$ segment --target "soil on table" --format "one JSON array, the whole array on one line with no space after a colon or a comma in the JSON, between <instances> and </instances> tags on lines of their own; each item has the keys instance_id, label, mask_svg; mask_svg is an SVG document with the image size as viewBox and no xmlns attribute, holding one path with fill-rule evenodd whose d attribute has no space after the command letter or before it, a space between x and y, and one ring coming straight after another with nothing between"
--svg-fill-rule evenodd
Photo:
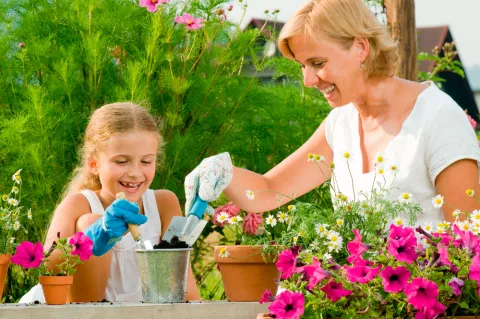
<instances>
[{"instance_id":1,"label":"soil on table","mask_svg":"<svg viewBox=\"0 0 480 319\"><path fill-rule=\"evenodd\" d=\"M169 241L161 240L160 243L153 246L154 249L165 249L184 248L189 248L189 247L186 242L182 241L181 242L177 236L173 236L170 242Z\"/></svg>"}]
</instances>

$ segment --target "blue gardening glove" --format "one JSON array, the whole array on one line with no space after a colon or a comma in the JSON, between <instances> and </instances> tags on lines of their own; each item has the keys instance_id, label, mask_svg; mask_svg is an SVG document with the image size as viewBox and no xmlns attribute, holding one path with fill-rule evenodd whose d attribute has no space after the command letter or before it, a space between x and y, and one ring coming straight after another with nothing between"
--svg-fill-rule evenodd
<instances>
[{"instance_id":1,"label":"blue gardening glove","mask_svg":"<svg viewBox=\"0 0 480 319\"><path fill-rule=\"evenodd\" d=\"M233 166L228 152L220 154L203 159L199 166L196 167L185 179L185 191L186 197L185 212L187 216L192 210L193 205L197 196L204 202L210 202L216 200L231 181L233 174ZM209 205L206 210L206 212L213 215L213 208Z\"/></svg>"},{"instance_id":2,"label":"blue gardening glove","mask_svg":"<svg viewBox=\"0 0 480 319\"><path fill-rule=\"evenodd\" d=\"M105 215L85 230L84 234L88 236L94 242L93 255L100 256L108 252L115 244L117 242L121 240L123 235L128 229L128 224L134 224L139 225L144 224L147 220L146 216L139 214L140 209L137 204L124 199L120 199L114 201L105 211Z\"/></svg>"}]
</instances>

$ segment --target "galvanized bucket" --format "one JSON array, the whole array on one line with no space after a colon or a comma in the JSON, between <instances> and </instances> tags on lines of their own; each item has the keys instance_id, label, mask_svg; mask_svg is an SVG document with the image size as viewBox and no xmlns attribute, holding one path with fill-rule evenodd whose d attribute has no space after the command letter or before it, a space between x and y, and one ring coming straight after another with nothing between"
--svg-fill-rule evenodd
<instances>
[{"instance_id":1,"label":"galvanized bucket","mask_svg":"<svg viewBox=\"0 0 480 319\"><path fill-rule=\"evenodd\" d=\"M142 285L143 299L146 302L160 303L185 302L190 252L194 248L179 248L177 249L135 249L136 253L140 276Z\"/></svg>"}]
</instances>

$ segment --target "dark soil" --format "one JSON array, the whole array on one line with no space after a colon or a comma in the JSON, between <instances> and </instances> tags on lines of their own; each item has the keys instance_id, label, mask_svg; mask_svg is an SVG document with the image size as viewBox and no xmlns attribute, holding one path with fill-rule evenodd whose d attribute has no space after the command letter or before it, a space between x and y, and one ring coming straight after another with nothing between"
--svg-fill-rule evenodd
<instances>
[{"instance_id":1,"label":"dark soil","mask_svg":"<svg viewBox=\"0 0 480 319\"><path fill-rule=\"evenodd\" d=\"M152 248L157 249L164 249L183 248L189 248L186 242L182 241L181 242L177 236L173 236L170 242L163 240L161 240L159 244L153 246L155 247Z\"/></svg>"}]
</instances>

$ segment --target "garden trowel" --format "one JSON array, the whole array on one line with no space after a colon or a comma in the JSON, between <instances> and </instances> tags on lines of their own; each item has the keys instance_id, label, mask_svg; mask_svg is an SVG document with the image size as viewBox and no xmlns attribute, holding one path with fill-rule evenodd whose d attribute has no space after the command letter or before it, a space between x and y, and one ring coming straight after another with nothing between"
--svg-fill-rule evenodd
<instances>
[{"instance_id":1,"label":"garden trowel","mask_svg":"<svg viewBox=\"0 0 480 319\"><path fill-rule=\"evenodd\" d=\"M197 196L192 207L191 211L189 212L187 217L179 216L173 217L162 239L168 242L171 242L171 240L174 236L178 237L180 241L185 241L190 248L193 245L200 235L207 223L203 218L204 213L208 205L208 201L204 201Z\"/></svg>"}]
</instances>

